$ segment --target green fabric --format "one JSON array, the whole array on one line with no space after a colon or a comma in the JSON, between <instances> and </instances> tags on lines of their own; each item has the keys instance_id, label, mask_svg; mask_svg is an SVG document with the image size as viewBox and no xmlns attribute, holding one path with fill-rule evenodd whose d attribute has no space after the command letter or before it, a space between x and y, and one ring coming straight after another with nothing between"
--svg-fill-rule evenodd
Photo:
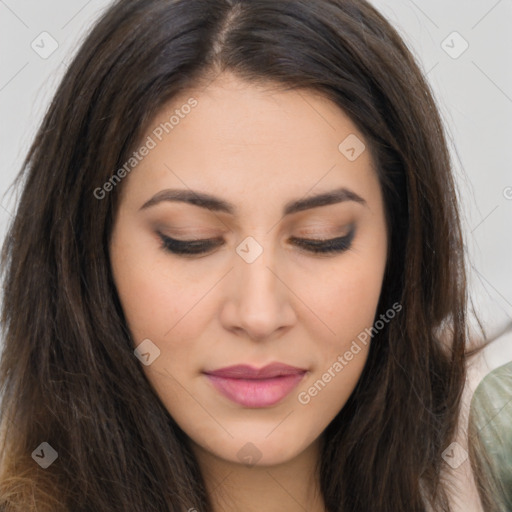
<instances>
[{"instance_id":1,"label":"green fabric","mask_svg":"<svg viewBox=\"0 0 512 512\"><path fill-rule=\"evenodd\" d=\"M477 387L472 398L470 409L470 421L476 429L476 433L489 457L490 470L499 490L498 493L505 504L505 510L512 511L512 361L487 374Z\"/></svg>"}]
</instances>

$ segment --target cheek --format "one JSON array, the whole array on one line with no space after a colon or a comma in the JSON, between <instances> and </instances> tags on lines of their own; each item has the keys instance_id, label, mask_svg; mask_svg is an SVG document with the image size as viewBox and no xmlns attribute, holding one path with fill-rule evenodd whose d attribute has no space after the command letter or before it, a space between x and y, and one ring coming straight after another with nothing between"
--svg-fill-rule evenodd
<instances>
[{"instance_id":1,"label":"cheek","mask_svg":"<svg viewBox=\"0 0 512 512\"><path fill-rule=\"evenodd\" d=\"M323 276L319 285L311 285L308 295L310 304L314 304L316 312L321 319L323 326L310 331L316 355L316 365L312 373L299 389L298 402L307 409L330 421L345 404L356 385L362 372L368 355L386 262L386 249L385 238L377 233L373 239L363 241L343 262L340 258L339 263Z\"/></svg>"},{"instance_id":2,"label":"cheek","mask_svg":"<svg viewBox=\"0 0 512 512\"><path fill-rule=\"evenodd\" d=\"M326 350L332 357L332 351L341 350L367 328L372 326L375 316L380 295L385 265L385 247L379 246L375 252L361 252L356 255L347 255L347 259L334 266L318 278L318 272L315 278L311 279L305 294L312 309L323 322L323 326L316 333L311 333L312 339L317 339L320 345L322 340ZM319 339L319 332L323 333Z\"/></svg>"},{"instance_id":3,"label":"cheek","mask_svg":"<svg viewBox=\"0 0 512 512\"><path fill-rule=\"evenodd\" d=\"M134 348L148 338L158 349L158 356L148 365L141 366L149 381L168 410L180 424L186 424L191 417L202 417L200 408L195 409L196 402L186 392L193 377L198 376L205 352L204 341L204 334L207 330L206 324L213 314L210 309L207 292L216 281L211 273L198 278L197 273L189 279L187 272L183 271L184 266L172 265L167 254L150 245L151 250L140 250L127 244L112 245L111 255L114 277L118 294L132 338Z\"/></svg>"},{"instance_id":4,"label":"cheek","mask_svg":"<svg viewBox=\"0 0 512 512\"><path fill-rule=\"evenodd\" d=\"M326 427L344 406L358 382L367 359L371 338L368 334L373 325L380 292L380 284L381 272L376 269L370 271L367 266L363 272L343 272L341 280L322 288L322 293L310 296L324 322L329 328L322 328L323 335L319 336L319 330L309 333L313 342L311 347L315 354L315 365L312 372L297 391L296 400L299 408L309 415L320 420L311 427L317 435Z\"/></svg>"},{"instance_id":5,"label":"cheek","mask_svg":"<svg viewBox=\"0 0 512 512\"><path fill-rule=\"evenodd\" d=\"M114 238L111 247L111 256L113 276L129 329L136 344L146 338L158 340L159 346L176 336L175 332L180 331L183 338L191 338L190 333L183 332L183 327L190 324L189 316L195 309L207 290L204 283L193 282L178 268L174 267L165 253L156 247L157 242L149 238L141 239L140 244L132 245L121 232L118 238Z\"/></svg>"}]
</instances>

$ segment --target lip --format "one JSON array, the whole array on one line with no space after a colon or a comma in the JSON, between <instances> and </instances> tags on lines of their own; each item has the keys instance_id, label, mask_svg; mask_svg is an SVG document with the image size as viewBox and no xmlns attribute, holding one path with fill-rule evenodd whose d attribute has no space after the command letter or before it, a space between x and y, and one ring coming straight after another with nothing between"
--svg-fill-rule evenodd
<instances>
[{"instance_id":1,"label":"lip","mask_svg":"<svg viewBox=\"0 0 512 512\"><path fill-rule=\"evenodd\" d=\"M215 388L226 397L234 402L246 407L257 408L267 407L276 404L286 397L298 384L306 374L307 370L279 363L274 363L258 369L248 365L236 365L204 373Z\"/></svg>"}]
</instances>

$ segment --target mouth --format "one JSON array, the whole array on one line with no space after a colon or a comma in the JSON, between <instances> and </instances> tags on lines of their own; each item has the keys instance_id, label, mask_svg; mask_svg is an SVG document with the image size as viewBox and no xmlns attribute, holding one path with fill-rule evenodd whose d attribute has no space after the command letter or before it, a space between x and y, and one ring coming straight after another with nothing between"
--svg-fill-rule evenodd
<instances>
[{"instance_id":1,"label":"mouth","mask_svg":"<svg viewBox=\"0 0 512 512\"><path fill-rule=\"evenodd\" d=\"M211 371L203 372L216 390L232 401L245 407L254 408L268 407L276 404L285 398L298 384L307 372L307 370L279 363L274 363L259 369L246 365L237 365Z\"/></svg>"}]
</instances>

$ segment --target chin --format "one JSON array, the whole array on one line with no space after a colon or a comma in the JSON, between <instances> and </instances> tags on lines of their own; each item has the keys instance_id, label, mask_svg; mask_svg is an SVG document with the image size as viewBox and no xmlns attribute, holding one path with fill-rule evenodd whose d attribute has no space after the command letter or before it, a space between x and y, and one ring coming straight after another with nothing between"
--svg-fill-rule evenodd
<instances>
[{"instance_id":1,"label":"chin","mask_svg":"<svg viewBox=\"0 0 512 512\"><path fill-rule=\"evenodd\" d=\"M277 436L271 440L272 434L266 439L268 431L258 439L247 436L242 440L240 437L230 441L229 446L226 445L222 446L217 445L213 451L211 446L207 449L212 453L218 457L230 462L245 465L249 467L259 467L274 466L286 463L298 456L309 446L306 442L301 444L297 442L297 438L289 437L287 439Z\"/></svg>"}]
</instances>

